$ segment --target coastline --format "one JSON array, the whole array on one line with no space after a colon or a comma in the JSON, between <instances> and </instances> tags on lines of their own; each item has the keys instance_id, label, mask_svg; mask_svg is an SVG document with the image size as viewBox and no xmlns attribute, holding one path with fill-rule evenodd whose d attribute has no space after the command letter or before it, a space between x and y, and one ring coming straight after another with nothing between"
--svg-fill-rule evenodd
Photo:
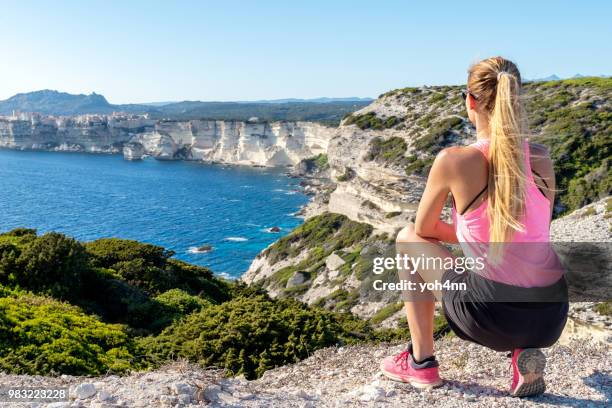
<instances>
[{"instance_id":1,"label":"coastline","mask_svg":"<svg viewBox=\"0 0 612 408\"><path fill-rule=\"evenodd\" d=\"M118 237L152 243L174 250L179 258L187 262L210 267L214 272L237 279L246 269L259 252L303 222L296 214L312 198L304 194L298 179L287 178L285 168L268 168L195 161L166 163L150 158L137 164L125 161L118 155L75 152L19 151L12 149L2 149L2 171L6 197L0 207L4 212L3 231L18 227L37 228L41 233L56 231L87 241L105 237ZM214 250L204 253L194 253L188 249L206 244L214 246ZM228 237L245 237L244 241L230 241ZM281 227L279 232L269 232L275 226ZM23 200L31 204L24 207Z\"/></svg>"}]
</instances>

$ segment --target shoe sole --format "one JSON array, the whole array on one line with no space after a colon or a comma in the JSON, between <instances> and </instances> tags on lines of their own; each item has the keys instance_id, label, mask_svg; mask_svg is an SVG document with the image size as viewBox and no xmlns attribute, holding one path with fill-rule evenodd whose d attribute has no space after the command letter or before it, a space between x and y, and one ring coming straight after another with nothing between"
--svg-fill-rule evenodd
<instances>
[{"instance_id":1,"label":"shoe sole","mask_svg":"<svg viewBox=\"0 0 612 408\"><path fill-rule=\"evenodd\" d=\"M418 382L396 375L385 370L382 366L380 368L383 375L392 380L400 382L407 383L416 388L421 389L429 389L438 387L442 385L444 381L441 378L438 382L432 383L424 383Z\"/></svg>"},{"instance_id":2,"label":"shoe sole","mask_svg":"<svg viewBox=\"0 0 612 408\"><path fill-rule=\"evenodd\" d=\"M543 378L543 374L546 364L546 358L540 349L525 349L517 356L517 365L518 371L521 376L517 386L512 392L512 396L519 397L535 396L544 393L546 386Z\"/></svg>"}]
</instances>

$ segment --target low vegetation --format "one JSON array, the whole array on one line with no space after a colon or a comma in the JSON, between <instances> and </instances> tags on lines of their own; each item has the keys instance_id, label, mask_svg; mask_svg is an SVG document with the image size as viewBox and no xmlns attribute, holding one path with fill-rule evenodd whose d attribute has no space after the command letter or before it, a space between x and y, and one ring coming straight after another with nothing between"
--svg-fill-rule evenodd
<instances>
[{"instance_id":1,"label":"low vegetation","mask_svg":"<svg viewBox=\"0 0 612 408\"><path fill-rule=\"evenodd\" d=\"M375 112L370 112L363 114L350 114L345 117L344 122L345 125L350 125L354 124L363 130L368 129L377 130L381 130L391 128L397 125L401 121L395 116L390 116L385 118L381 118L377 116Z\"/></svg>"},{"instance_id":2,"label":"low vegetation","mask_svg":"<svg viewBox=\"0 0 612 408\"><path fill-rule=\"evenodd\" d=\"M339 344L348 344L363 340L396 338L392 331L381 332L373 330L368 324L348 315L341 315L321 309L309 307L304 304L289 298L272 301L264 294L246 297L241 296L224 303L205 308L191 315L164 330L159 336L141 339L141 348L149 350L155 360L162 361L175 357L185 358L207 367L219 365L235 375L243 374L248 378L254 378L263 374L266 370L277 366L296 362L307 357L316 349Z\"/></svg>"},{"instance_id":3,"label":"low vegetation","mask_svg":"<svg viewBox=\"0 0 612 408\"><path fill-rule=\"evenodd\" d=\"M329 167L328 158L326 154L321 153L319 155L309 158L303 160L301 165L302 165L307 173L314 174L327 170Z\"/></svg>"},{"instance_id":4,"label":"low vegetation","mask_svg":"<svg viewBox=\"0 0 612 408\"><path fill-rule=\"evenodd\" d=\"M406 332L374 330L370 324L351 315L309 306L292 299L272 299L261 290L217 278L207 269L176 260L173 253L161 247L129 240L105 239L84 243L57 233L37 235L35 230L18 229L0 235L0 370L12 373L94 375L155 367L171 359L182 358L208 366L224 367L232 374L243 374L248 378L256 378L269 368L298 361L321 347L367 340L387 340L404 336ZM333 250L346 247L370 235L371 229L340 216L327 214L314 223L307 222L268 250L278 259L293 255L303 247L314 248L313 262L318 262ZM332 246L318 246L323 239Z\"/></svg>"},{"instance_id":5,"label":"low vegetation","mask_svg":"<svg viewBox=\"0 0 612 408\"><path fill-rule=\"evenodd\" d=\"M554 162L558 190L554 215L559 216L572 211L606 196L612 194L611 148L612 122L612 109L610 98L612 91L612 78L589 77L545 82L531 82L524 85L524 99L532 141L547 144ZM413 141L415 150L403 166L407 174L426 175L436 154L445 147L455 143L465 137L466 112L459 93L460 87L434 87L396 89L380 96L388 103L400 104L408 110L398 121ZM386 129L383 118L377 117L375 111L364 115L352 114L345 124L353 123L363 129Z\"/></svg>"},{"instance_id":6,"label":"low vegetation","mask_svg":"<svg viewBox=\"0 0 612 408\"><path fill-rule=\"evenodd\" d=\"M342 249L362 240L370 235L373 229L370 225L352 221L343 215L332 213L325 213L309 219L286 236L280 239L264 251L263 253L271 264L274 264L282 259L292 258L298 256L304 249L316 249L320 248L322 255L329 254L335 250ZM325 249L321 246L325 242Z\"/></svg>"},{"instance_id":7,"label":"low vegetation","mask_svg":"<svg viewBox=\"0 0 612 408\"><path fill-rule=\"evenodd\" d=\"M135 343L129 334L127 328L121 325L104 323L94 316L86 314L79 308L47 296L37 295L21 290L3 287L0 291L0 371L22 374L47 374L100 375L108 372L123 373L129 369L145 367L134 359L138 352Z\"/></svg>"},{"instance_id":8,"label":"low vegetation","mask_svg":"<svg viewBox=\"0 0 612 408\"><path fill-rule=\"evenodd\" d=\"M407 144L403 138L399 137L393 137L386 139L375 137L370 141L368 153L365 158L369 161L374 161L388 165L393 165L401 167L405 166L406 159L405 155L407 148Z\"/></svg>"},{"instance_id":9,"label":"low vegetation","mask_svg":"<svg viewBox=\"0 0 612 408\"><path fill-rule=\"evenodd\" d=\"M610 136L612 132L612 115L610 107L609 96L612 92L612 78L581 78L568 80L526 84L526 105L529 115L530 126L536 135L535 139L548 146L554 161L557 183L560 190L558 202L567 212L579 208L612 192L612 176L610 170Z\"/></svg>"},{"instance_id":10,"label":"low vegetation","mask_svg":"<svg viewBox=\"0 0 612 408\"><path fill-rule=\"evenodd\" d=\"M612 316L612 302L608 301L606 302L602 302L595 305L595 311L602 315L607 316Z\"/></svg>"},{"instance_id":11,"label":"low vegetation","mask_svg":"<svg viewBox=\"0 0 612 408\"><path fill-rule=\"evenodd\" d=\"M428 127L426 134L417 139L414 143L414 147L419 151L425 151L433 155L437 154L441 150L452 143L456 138L457 133L463 125L464 121L461 117L449 117L436 122Z\"/></svg>"}]
</instances>

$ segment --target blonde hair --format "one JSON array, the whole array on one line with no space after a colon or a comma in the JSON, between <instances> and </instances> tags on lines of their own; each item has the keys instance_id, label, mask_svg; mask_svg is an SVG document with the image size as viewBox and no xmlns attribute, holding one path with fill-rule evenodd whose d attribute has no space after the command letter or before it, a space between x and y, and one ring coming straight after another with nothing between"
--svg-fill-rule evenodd
<instances>
[{"instance_id":1,"label":"blonde hair","mask_svg":"<svg viewBox=\"0 0 612 408\"><path fill-rule=\"evenodd\" d=\"M515 231L524 231L524 226L522 222L525 210L526 186L526 174L524 154L525 127L525 117L521 102L521 77L517 66L512 62L501 57L492 57L479 62L470 67L468 78L468 90L476 98L478 111L489 114L489 135L490 139L489 156L488 196L489 203L488 214L490 225L490 242L510 242Z\"/></svg>"}]
</instances>

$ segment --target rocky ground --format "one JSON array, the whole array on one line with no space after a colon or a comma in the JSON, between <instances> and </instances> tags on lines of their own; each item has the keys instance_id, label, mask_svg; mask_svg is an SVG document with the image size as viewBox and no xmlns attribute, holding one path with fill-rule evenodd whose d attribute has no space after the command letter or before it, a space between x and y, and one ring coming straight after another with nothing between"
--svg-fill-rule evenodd
<instances>
[{"instance_id":1,"label":"rocky ground","mask_svg":"<svg viewBox=\"0 0 612 408\"><path fill-rule=\"evenodd\" d=\"M612 196L609 196L579 209L564 217L554 220L551 225L551 240L561 242L608 242L612 241Z\"/></svg>"},{"instance_id":2,"label":"rocky ground","mask_svg":"<svg viewBox=\"0 0 612 408\"><path fill-rule=\"evenodd\" d=\"M507 391L511 378L510 361L504 353L499 353L453 338L445 338L437 342L437 356L441 363L441 374L446 381L442 387L428 391L417 390L406 384L394 382L382 377L378 369L378 363L384 356L401 351L402 345L379 344L323 349L302 362L268 371L262 378L249 382L241 378L228 379L218 370L207 370L183 363L177 363L156 371L136 373L126 377L111 376L96 378L84 378L65 376L55 378L0 375L0 383L4 386L57 386L70 387L70 401L45 404L5 404L6 407L187 407L201 406L222 407L312 407L377 406L498 407L514 406L523 407L539 406L597 407L610 406L612 395L612 378L610 338L605 343L573 339L566 345L558 345L546 350L548 361L546 373L547 391L541 397L520 399L510 397Z\"/></svg>"}]
</instances>

